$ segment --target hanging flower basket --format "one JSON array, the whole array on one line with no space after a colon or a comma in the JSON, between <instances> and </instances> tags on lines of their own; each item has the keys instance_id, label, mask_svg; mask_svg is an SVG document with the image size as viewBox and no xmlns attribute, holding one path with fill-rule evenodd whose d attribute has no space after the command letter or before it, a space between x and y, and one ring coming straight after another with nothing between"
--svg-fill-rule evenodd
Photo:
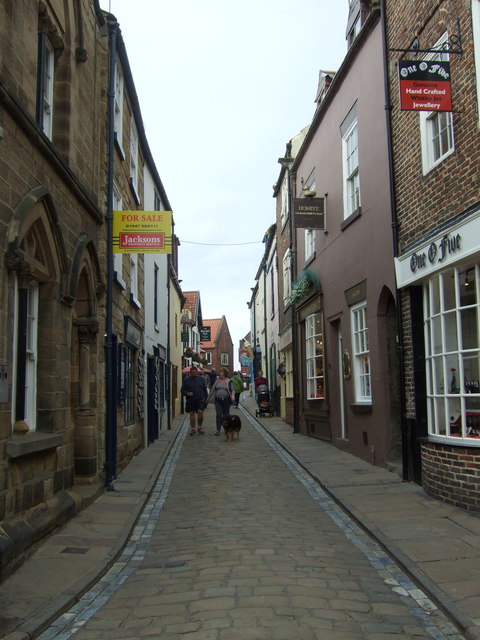
<instances>
[{"instance_id":1,"label":"hanging flower basket","mask_svg":"<svg viewBox=\"0 0 480 640\"><path fill-rule=\"evenodd\" d=\"M310 290L319 284L319 279L316 273L311 270L302 270L301 276L299 280L293 284L292 289L290 295L290 301L293 303L297 302L303 298Z\"/></svg>"}]
</instances>

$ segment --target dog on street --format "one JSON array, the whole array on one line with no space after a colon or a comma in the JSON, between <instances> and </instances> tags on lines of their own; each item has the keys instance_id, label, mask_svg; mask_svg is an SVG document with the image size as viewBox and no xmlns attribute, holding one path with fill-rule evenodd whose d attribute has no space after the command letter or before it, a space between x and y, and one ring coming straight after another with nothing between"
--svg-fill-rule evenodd
<instances>
[{"instance_id":1,"label":"dog on street","mask_svg":"<svg viewBox=\"0 0 480 640\"><path fill-rule=\"evenodd\" d=\"M227 441L233 441L236 432L237 436L237 439L239 439L239 435L241 428L241 421L239 415L227 415L223 420L223 426L225 433Z\"/></svg>"}]
</instances>

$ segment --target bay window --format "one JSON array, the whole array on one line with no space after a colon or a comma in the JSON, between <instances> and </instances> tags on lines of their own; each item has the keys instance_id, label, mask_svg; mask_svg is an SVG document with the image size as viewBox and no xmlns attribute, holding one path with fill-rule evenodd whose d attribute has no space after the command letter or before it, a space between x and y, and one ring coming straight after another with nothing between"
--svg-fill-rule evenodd
<instances>
[{"instance_id":1,"label":"bay window","mask_svg":"<svg viewBox=\"0 0 480 640\"><path fill-rule=\"evenodd\" d=\"M424 287L424 309L428 415L428 427L430 436L461 438L480 438L480 329L479 276L478 265L468 264L435 275Z\"/></svg>"}]
</instances>

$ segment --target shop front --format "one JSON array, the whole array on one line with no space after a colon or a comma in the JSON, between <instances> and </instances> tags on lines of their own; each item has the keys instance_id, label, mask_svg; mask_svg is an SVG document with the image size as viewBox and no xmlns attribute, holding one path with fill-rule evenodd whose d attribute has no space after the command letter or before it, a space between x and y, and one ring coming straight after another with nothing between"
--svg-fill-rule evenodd
<instances>
[{"instance_id":1,"label":"shop front","mask_svg":"<svg viewBox=\"0 0 480 640\"><path fill-rule=\"evenodd\" d=\"M413 427L419 446L422 485L428 493L449 503L471 510L480 510L480 310L479 299L480 277L480 211L476 209L464 213L420 242L396 260L397 285L405 292L404 302L408 300L409 307L412 353L410 372L406 372L406 388L411 390L406 405L414 408Z\"/></svg>"}]
</instances>

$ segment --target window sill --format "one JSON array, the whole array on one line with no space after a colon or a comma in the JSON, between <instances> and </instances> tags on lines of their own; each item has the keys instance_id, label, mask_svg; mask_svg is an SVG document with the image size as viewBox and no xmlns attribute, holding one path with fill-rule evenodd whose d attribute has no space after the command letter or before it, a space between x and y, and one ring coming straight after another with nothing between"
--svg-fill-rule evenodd
<instances>
[{"instance_id":1,"label":"window sill","mask_svg":"<svg viewBox=\"0 0 480 640\"><path fill-rule=\"evenodd\" d=\"M358 218L361 217L362 211L361 207L358 207L355 211L348 216L340 225L341 231L343 231Z\"/></svg>"},{"instance_id":2,"label":"window sill","mask_svg":"<svg viewBox=\"0 0 480 640\"><path fill-rule=\"evenodd\" d=\"M121 143L118 138L118 134L116 130L114 133L114 138L115 146L119 154L122 161L124 161L126 156L121 144Z\"/></svg>"},{"instance_id":3,"label":"window sill","mask_svg":"<svg viewBox=\"0 0 480 640\"><path fill-rule=\"evenodd\" d=\"M6 453L11 458L19 458L31 454L53 449L63 444L63 438L61 434L53 434L34 431L29 432L24 435L14 435L6 441Z\"/></svg>"},{"instance_id":4,"label":"window sill","mask_svg":"<svg viewBox=\"0 0 480 640\"><path fill-rule=\"evenodd\" d=\"M140 197L137 191L136 185L135 185L133 180L131 176L129 182L129 183L132 194L137 205L138 206L139 206L141 202Z\"/></svg>"},{"instance_id":5,"label":"window sill","mask_svg":"<svg viewBox=\"0 0 480 640\"><path fill-rule=\"evenodd\" d=\"M126 288L126 284L125 282L118 273L116 270L114 273L114 282L118 285L120 289L125 290Z\"/></svg>"},{"instance_id":6,"label":"window sill","mask_svg":"<svg viewBox=\"0 0 480 640\"><path fill-rule=\"evenodd\" d=\"M431 442L458 447L469 447L480 448L480 438L468 437L441 436L437 435L430 435L426 438L422 438L421 440L425 440Z\"/></svg>"},{"instance_id":7,"label":"window sill","mask_svg":"<svg viewBox=\"0 0 480 640\"><path fill-rule=\"evenodd\" d=\"M361 403L355 403L350 405L350 407L353 413L359 415L364 414L368 414L372 412L372 404L368 403L363 404Z\"/></svg>"},{"instance_id":8,"label":"window sill","mask_svg":"<svg viewBox=\"0 0 480 640\"><path fill-rule=\"evenodd\" d=\"M314 251L311 256L307 259L305 260L304 264L304 268L308 267L315 259L316 257L316 252Z\"/></svg>"},{"instance_id":9,"label":"window sill","mask_svg":"<svg viewBox=\"0 0 480 640\"><path fill-rule=\"evenodd\" d=\"M130 296L130 303L138 310L139 310L143 307L142 306L140 302L137 297L132 294Z\"/></svg>"}]
</instances>

